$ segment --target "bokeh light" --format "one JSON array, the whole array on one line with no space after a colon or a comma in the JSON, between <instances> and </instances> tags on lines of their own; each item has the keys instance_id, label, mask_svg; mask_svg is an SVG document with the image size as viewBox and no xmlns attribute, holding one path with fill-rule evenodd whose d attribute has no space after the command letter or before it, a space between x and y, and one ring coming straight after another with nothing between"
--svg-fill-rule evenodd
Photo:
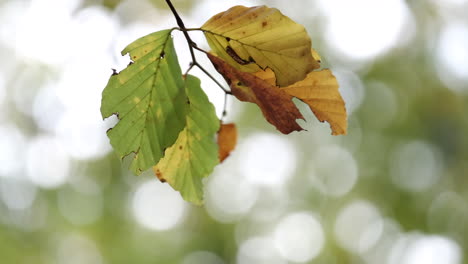
<instances>
[{"instance_id":1,"label":"bokeh light","mask_svg":"<svg viewBox=\"0 0 468 264\"><path fill-rule=\"evenodd\" d=\"M383 228L383 219L375 206L367 201L354 201L342 209L337 216L334 228L335 235L340 246L352 252L358 253L362 253L372 248L381 236Z\"/></svg>"},{"instance_id":2,"label":"bokeh light","mask_svg":"<svg viewBox=\"0 0 468 264\"><path fill-rule=\"evenodd\" d=\"M27 140L25 136L22 131L15 126L11 124L0 124L0 144L2 147L2 151L0 151L0 162L3 166L0 166L0 177L15 177L16 175L20 175L21 170L22 172L24 162L21 160L26 156Z\"/></svg>"},{"instance_id":3,"label":"bokeh light","mask_svg":"<svg viewBox=\"0 0 468 264\"><path fill-rule=\"evenodd\" d=\"M439 157L439 154L435 147L421 141L413 141L397 147L393 155L391 166L391 175L394 184L406 190L413 191L424 191L437 183L441 176L440 174L443 166Z\"/></svg>"},{"instance_id":4,"label":"bokeh light","mask_svg":"<svg viewBox=\"0 0 468 264\"><path fill-rule=\"evenodd\" d=\"M466 48L468 45L468 22L452 22L444 27L439 38L437 48L437 57L436 66L439 77L445 84L446 82L448 88L456 92L461 92L466 94L468 91L468 86L466 85L468 81L468 48Z\"/></svg>"},{"instance_id":5,"label":"bokeh light","mask_svg":"<svg viewBox=\"0 0 468 264\"><path fill-rule=\"evenodd\" d=\"M356 161L350 153L345 149L339 146L333 145L323 146L317 150L317 155L311 164L311 169L310 167L311 175L310 180L314 187L315 187L325 195L328 195L337 197L342 196L351 191L358 179L358 169ZM334 166L337 162L341 166Z\"/></svg>"},{"instance_id":6,"label":"bokeh light","mask_svg":"<svg viewBox=\"0 0 468 264\"><path fill-rule=\"evenodd\" d=\"M242 177L239 177L239 173L234 170L229 170L226 172L220 172L215 169L215 172L206 183L206 206L209 214L219 221L226 222L231 222L239 219L249 212L256 200L258 195L258 189Z\"/></svg>"},{"instance_id":7,"label":"bokeh light","mask_svg":"<svg viewBox=\"0 0 468 264\"><path fill-rule=\"evenodd\" d=\"M235 5L266 5L274 7L304 25L322 59L322 68L330 68L338 81L348 114L348 136L331 137L328 123L319 123L306 105L294 99L306 119L297 122L308 131L283 135L265 121L257 106L229 97L225 122L235 122L238 128L238 144L229 157L204 180L205 206L190 205L167 184L160 183L150 169L135 178L128 168L130 158L122 159L112 148L105 131L117 123L116 115L103 120L100 113L101 93L114 69L121 72L131 59L119 53L130 43L141 36L178 25L164 1L140 0L87 1L83 0L24 0L20 1L0 1L0 179L0 263L76 264L137 263L278 264L295 263L464 264L468 260L468 198L466 174L468 167L468 120L468 39L467 0L393 1L298 0L292 1L240 0ZM188 28L197 28L213 15L234 6L232 1L204 0L172 0ZM225 96L211 79L195 68L191 73L201 78L203 88L221 117ZM182 32L174 31L173 38L182 70L186 70L192 58ZM203 53L196 51L198 61L220 82L225 83ZM201 49L210 50L202 32L190 31L192 38Z\"/></svg>"},{"instance_id":8,"label":"bokeh light","mask_svg":"<svg viewBox=\"0 0 468 264\"><path fill-rule=\"evenodd\" d=\"M64 183L70 175L70 159L63 146L56 138L47 135L43 135L31 140L27 153L25 156L27 164L27 175L32 182L43 188L54 188L58 187Z\"/></svg>"},{"instance_id":9,"label":"bokeh light","mask_svg":"<svg viewBox=\"0 0 468 264\"><path fill-rule=\"evenodd\" d=\"M186 206L179 193L170 188L169 184L164 184L154 180L152 181L146 181L140 184L131 198L132 211L134 216L138 223L147 228L158 231L167 230L171 229L181 223L187 210Z\"/></svg>"},{"instance_id":10,"label":"bokeh light","mask_svg":"<svg viewBox=\"0 0 468 264\"><path fill-rule=\"evenodd\" d=\"M271 237L260 237L253 237L245 241L240 245L239 250L237 256L237 264L245 264L252 263L265 264L269 263L276 264L285 264L288 262L282 258L279 253L275 247L274 242Z\"/></svg>"},{"instance_id":11,"label":"bokeh light","mask_svg":"<svg viewBox=\"0 0 468 264\"><path fill-rule=\"evenodd\" d=\"M0 181L0 195L3 201L8 208L12 210L24 210L30 208L35 200L37 192L36 187L30 183L26 181L17 179L4 179Z\"/></svg>"},{"instance_id":12,"label":"bokeh light","mask_svg":"<svg viewBox=\"0 0 468 264\"><path fill-rule=\"evenodd\" d=\"M407 264L425 263L432 264L461 264L462 256L462 252L458 244L452 240L442 236L430 236L424 235L410 234L400 238L392 250L389 260L389 264L394 264L398 263Z\"/></svg>"},{"instance_id":13,"label":"bokeh light","mask_svg":"<svg viewBox=\"0 0 468 264\"><path fill-rule=\"evenodd\" d=\"M251 134L245 141L240 144L238 152L245 153L242 158L240 171L244 174L246 179L253 184L267 186L284 184L293 173L296 166L295 162L297 158L293 145L282 137L272 134L259 134Z\"/></svg>"},{"instance_id":14,"label":"bokeh light","mask_svg":"<svg viewBox=\"0 0 468 264\"><path fill-rule=\"evenodd\" d=\"M276 228L274 237L275 241L275 245L282 256L289 261L298 262L308 262L317 256L321 251L325 243L324 231L321 224L315 216L306 212L297 212L299 213L294 213L287 216L281 220Z\"/></svg>"},{"instance_id":15,"label":"bokeh light","mask_svg":"<svg viewBox=\"0 0 468 264\"><path fill-rule=\"evenodd\" d=\"M356 60L368 60L387 51L401 41L403 32L410 27L411 14L403 0L387 0L383 1L361 0L357 1L335 0L330 1L326 0L319 1L319 6L327 16L327 24L325 37L328 43L338 52L349 58Z\"/></svg>"}]
</instances>

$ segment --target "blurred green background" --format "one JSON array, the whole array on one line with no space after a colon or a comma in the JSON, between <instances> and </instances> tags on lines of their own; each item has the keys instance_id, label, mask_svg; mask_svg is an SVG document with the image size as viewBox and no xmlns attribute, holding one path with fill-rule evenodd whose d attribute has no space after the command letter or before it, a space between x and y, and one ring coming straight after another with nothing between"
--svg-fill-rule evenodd
<instances>
[{"instance_id":1,"label":"blurred green background","mask_svg":"<svg viewBox=\"0 0 468 264\"><path fill-rule=\"evenodd\" d=\"M239 125L240 137L236 151L205 181L206 205L200 208L186 203L166 184L162 184L149 172L137 177L130 174L127 159L122 163L110 147L105 131L115 123L115 118L103 121L100 116L100 94L114 68L121 70L129 63L129 57L120 57L120 51L130 42L143 35L177 25L163 0L0 0L0 263L52 263L56 264L153 263L211 264L232 263L322 263L455 264L468 263L468 83L468 0L357 0L227 1L223 0L173 1L188 27L199 27L213 15L237 4L249 6L265 4L278 9L306 27L313 40L313 47L322 55L323 66L331 68L339 80L349 115L349 131L347 136L332 137L328 125L319 123L306 107L300 106L308 121L300 123L309 131L283 136L265 121L257 107L230 99L227 119ZM220 115L224 94L208 79L195 70ZM175 32L176 47L183 70L188 66L190 56L180 32ZM193 37L202 48L209 49L201 34L193 32ZM204 54L198 54L200 62L212 69Z\"/></svg>"}]
</instances>

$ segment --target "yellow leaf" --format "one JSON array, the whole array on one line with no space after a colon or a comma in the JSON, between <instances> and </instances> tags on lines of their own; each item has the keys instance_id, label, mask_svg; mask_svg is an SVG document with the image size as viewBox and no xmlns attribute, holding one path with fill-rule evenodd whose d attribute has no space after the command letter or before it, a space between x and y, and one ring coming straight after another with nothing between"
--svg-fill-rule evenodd
<instances>
[{"instance_id":1,"label":"yellow leaf","mask_svg":"<svg viewBox=\"0 0 468 264\"><path fill-rule=\"evenodd\" d=\"M335 77L328 68L320 71L310 72L305 79L282 89L291 95L300 99L304 102L308 104L310 108L320 122L326 121L330 124L333 135L343 135L347 133L347 115L344 101L341 96L338 89L339 87L338 83Z\"/></svg>"},{"instance_id":2,"label":"yellow leaf","mask_svg":"<svg viewBox=\"0 0 468 264\"><path fill-rule=\"evenodd\" d=\"M320 71L310 72L305 79L287 87L280 88L290 95L299 99L308 104L310 108L319 121L323 122L325 121L329 123L331 127L333 135L343 135L347 133L347 115L344 101L341 96L338 89L339 87L338 83L335 77L328 68ZM275 78L274 73L268 69L266 71L256 72L256 76L271 84L275 82Z\"/></svg>"},{"instance_id":3,"label":"yellow leaf","mask_svg":"<svg viewBox=\"0 0 468 264\"><path fill-rule=\"evenodd\" d=\"M237 143L237 130L235 124L231 123L227 123L229 124L221 124L220 130L218 132L217 141L219 148L219 158L220 162L222 162L228 157L235 147Z\"/></svg>"},{"instance_id":4,"label":"yellow leaf","mask_svg":"<svg viewBox=\"0 0 468 264\"><path fill-rule=\"evenodd\" d=\"M270 67L275 73L277 81L277 85L283 87L304 79L308 73L315 69L319 68L319 63L311 53L311 40L303 26L298 24L282 14L279 10L263 6L253 7L235 6L226 11L218 14L205 23L201 28L204 32L212 51L219 57L240 71L253 73Z\"/></svg>"},{"instance_id":5,"label":"yellow leaf","mask_svg":"<svg viewBox=\"0 0 468 264\"><path fill-rule=\"evenodd\" d=\"M292 96L287 93L278 87L274 86L250 73L243 72L238 70L219 58L209 53L208 56L219 73L221 73L229 84L233 95L242 101L251 102L257 104L260 108L266 120L275 126L281 133L288 134L294 131L304 130L297 124L296 119L303 119L302 115L292 101Z\"/></svg>"}]
</instances>

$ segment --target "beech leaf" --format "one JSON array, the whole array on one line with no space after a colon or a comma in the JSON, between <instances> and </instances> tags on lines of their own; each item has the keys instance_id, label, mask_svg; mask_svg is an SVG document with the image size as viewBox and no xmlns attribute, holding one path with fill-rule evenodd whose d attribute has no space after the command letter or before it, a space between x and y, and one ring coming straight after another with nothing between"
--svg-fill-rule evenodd
<instances>
[{"instance_id":1,"label":"beech leaf","mask_svg":"<svg viewBox=\"0 0 468 264\"><path fill-rule=\"evenodd\" d=\"M335 77L329 69L324 69L322 70L309 73L305 79L287 87L281 87L282 90L308 104L310 108L319 121L329 123L332 130L332 135L345 135L347 132L347 115L344 101L338 89L339 87L338 83ZM271 84L275 84L275 78L274 73L268 69L265 71L257 72L255 75L260 78Z\"/></svg>"},{"instance_id":2,"label":"beech leaf","mask_svg":"<svg viewBox=\"0 0 468 264\"><path fill-rule=\"evenodd\" d=\"M221 124L220 130L218 132L217 141L219 148L219 158L220 162L223 162L230 154L234 149L237 143L237 130L235 124L231 123L227 123L229 124Z\"/></svg>"},{"instance_id":3,"label":"beech leaf","mask_svg":"<svg viewBox=\"0 0 468 264\"><path fill-rule=\"evenodd\" d=\"M184 199L198 205L202 204L203 198L203 188L202 179L210 174L215 166L219 163L218 154L218 148L214 140L214 136L219 128L219 121L215 113L214 107L208 100L207 96L200 87L200 80L194 76L188 75L185 81L185 89L188 99L187 103L188 107L188 113L184 119L185 128L179 133L177 139L173 145L165 151L165 155L153 169L156 175L161 181L169 183L174 189L179 191Z\"/></svg>"},{"instance_id":4,"label":"beech leaf","mask_svg":"<svg viewBox=\"0 0 468 264\"><path fill-rule=\"evenodd\" d=\"M185 126L185 117L187 113L187 97L185 93L184 84L181 71L174 48L170 30L163 30L143 37L130 44L122 51L122 55L129 53L133 63L119 73L115 73L110 77L109 81L102 94L101 113L103 118L116 114L120 122L107 132L112 146L121 157L134 153L135 155L130 166L133 172L137 174L149 168L158 162L163 155L164 149L174 144L178 134Z\"/></svg>"},{"instance_id":5,"label":"beech leaf","mask_svg":"<svg viewBox=\"0 0 468 264\"><path fill-rule=\"evenodd\" d=\"M347 132L347 115L344 101L338 89L339 87L338 83L335 77L329 69L323 69L325 70L310 72L305 79L287 87L281 88L289 94L299 99L308 104L310 108L319 121L324 122L324 121L329 122L333 135L345 135Z\"/></svg>"},{"instance_id":6,"label":"beech leaf","mask_svg":"<svg viewBox=\"0 0 468 264\"><path fill-rule=\"evenodd\" d=\"M205 23L201 28L204 32L213 53L240 71L253 73L262 69L271 68L275 73L278 86L286 86L304 79L309 72L319 68L319 64L311 54L311 40L303 26L293 21L276 9L263 6L251 7L236 6L214 16Z\"/></svg>"},{"instance_id":7,"label":"beech leaf","mask_svg":"<svg viewBox=\"0 0 468 264\"><path fill-rule=\"evenodd\" d=\"M288 134L294 131L304 130L297 124L296 119L304 119L302 115L292 101L292 96L279 88L261 79L250 73L242 72L231 66L221 59L211 54L207 54L218 72L222 74L230 86L232 94L242 101L251 102L257 104L260 108L266 120L276 127L281 133Z\"/></svg>"}]
</instances>

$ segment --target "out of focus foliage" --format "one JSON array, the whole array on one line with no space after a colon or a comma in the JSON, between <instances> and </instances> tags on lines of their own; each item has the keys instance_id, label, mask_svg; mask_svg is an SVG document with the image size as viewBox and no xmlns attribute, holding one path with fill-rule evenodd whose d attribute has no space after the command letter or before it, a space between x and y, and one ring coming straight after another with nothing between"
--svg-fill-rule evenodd
<instances>
[{"instance_id":1,"label":"out of focus foliage","mask_svg":"<svg viewBox=\"0 0 468 264\"><path fill-rule=\"evenodd\" d=\"M468 263L468 145L468 47L468 2L462 0L398 1L331 1L327 0L301 1L301 9L284 1L239 1L235 3L248 6L265 4L278 8L305 26L314 41L313 46L326 60L321 63L335 72L349 112L348 136L330 137L328 124L303 123L308 132L279 135L262 118L257 107L232 102L227 116L240 127L238 147L205 183L206 207L187 205L167 184L159 183L151 172L134 177L111 151L105 132L111 123L103 123L99 114L100 95L112 68L123 69L128 62L113 56L137 36L175 25L173 17L161 1L65 1L31 0L27 1L0 1L0 175L0 263L7 263L272 263L432 263L455 264ZM187 27L200 25L212 15L231 7L232 1L205 0L173 2L182 11ZM221 112L223 97L209 79L201 79L210 99ZM314 118L308 107L297 102L306 119ZM176 35L174 40L177 50L184 50L186 43ZM189 54L180 52L181 66L189 61ZM202 35L194 41L203 44Z\"/></svg>"}]
</instances>

